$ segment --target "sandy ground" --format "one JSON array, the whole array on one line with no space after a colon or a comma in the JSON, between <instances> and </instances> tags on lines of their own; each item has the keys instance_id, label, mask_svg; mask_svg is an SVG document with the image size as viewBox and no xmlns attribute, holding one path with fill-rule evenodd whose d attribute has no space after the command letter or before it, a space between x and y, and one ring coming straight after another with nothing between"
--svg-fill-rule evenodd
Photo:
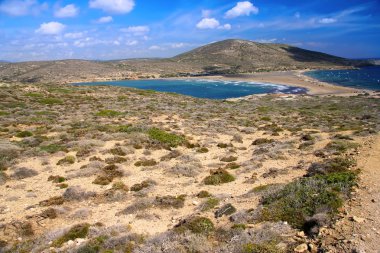
<instances>
[{"instance_id":1,"label":"sandy ground","mask_svg":"<svg viewBox=\"0 0 380 253\"><path fill-rule=\"evenodd\" d=\"M360 183L356 195L346 208L347 216L338 228L344 231L343 234L352 244L357 245L356 248L357 252L376 253L380 253L380 248L379 244L380 240L380 186L380 171L379 167L380 161L380 135L377 135L377 137L366 142L363 151L358 158L358 167L362 169L362 173L360 175Z\"/></svg>"},{"instance_id":2,"label":"sandy ground","mask_svg":"<svg viewBox=\"0 0 380 253\"><path fill-rule=\"evenodd\" d=\"M279 71L275 72L270 72L250 74L245 74L228 77L220 76L212 76L202 77L202 79L226 80L247 81L251 81L267 83L271 83L288 85L293 86L300 87L308 89L307 94L312 95L336 95L347 96L357 94L362 92L365 90L362 90L346 87L339 86L323 82L317 80L304 75L304 71Z\"/></svg>"}]
</instances>

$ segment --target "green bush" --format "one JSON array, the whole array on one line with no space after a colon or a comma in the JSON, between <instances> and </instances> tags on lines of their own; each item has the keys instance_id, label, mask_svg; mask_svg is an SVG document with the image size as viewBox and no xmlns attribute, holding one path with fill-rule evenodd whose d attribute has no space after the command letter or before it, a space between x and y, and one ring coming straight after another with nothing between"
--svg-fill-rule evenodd
<instances>
[{"instance_id":1,"label":"green bush","mask_svg":"<svg viewBox=\"0 0 380 253\"><path fill-rule=\"evenodd\" d=\"M210 171L210 175L208 176L204 179L204 183L207 185L217 185L231 182L235 180L235 177L233 176L225 170L223 169L216 169L218 170Z\"/></svg>"},{"instance_id":2,"label":"green bush","mask_svg":"<svg viewBox=\"0 0 380 253\"><path fill-rule=\"evenodd\" d=\"M0 111L0 116L6 116L10 114L9 112L4 111Z\"/></svg>"},{"instance_id":3,"label":"green bush","mask_svg":"<svg viewBox=\"0 0 380 253\"><path fill-rule=\"evenodd\" d=\"M57 165L65 165L74 164L76 160L74 156L66 156L65 158L61 159L57 162Z\"/></svg>"},{"instance_id":4,"label":"green bush","mask_svg":"<svg viewBox=\"0 0 380 253\"><path fill-rule=\"evenodd\" d=\"M203 212L213 209L215 206L219 205L220 202L219 199L211 197L206 200L206 201L201 204L201 206L200 210Z\"/></svg>"},{"instance_id":5,"label":"green bush","mask_svg":"<svg viewBox=\"0 0 380 253\"><path fill-rule=\"evenodd\" d=\"M191 218L188 220L186 220L180 224L176 226L175 231L179 232L183 232L187 230L188 230L196 234L203 234L207 235L214 231L215 229L214 225L210 219L203 217L196 216L196 217Z\"/></svg>"},{"instance_id":6,"label":"green bush","mask_svg":"<svg viewBox=\"0 0 380 253\"><path fill-rule=\"evenodd\" d=\"M30 97L39 98L45 96L41 93L29 92L30 93L26 93L25 96Z\"/></svg>"},{"instance_id":7,"label":"green bush","mask_svg":"<svg viewBox=\"0 0 380 253\"><path fill-rule=\"evenodd\" d=\"M179 136L175 134L169 133L165 131L161 130L157 128L152 128L148 130L148 134L151 139L158 141L163 144L167 145L170 147L178 147L176 146L181 145L185 142L185 138L181 136Z\"/></svg>"},{"instance_id":8,"label":"green bush","mask_svg":"<svg viewBox=\"0 0 380 253\"><path fill-rule=\"evenodd\" d=\"M18 132L16 135L16 137L22 138L34 136L32 135L34 134L29 131L20 131L22 132Z\"/></svg>"},{"instance_id":9,"label":"green bush","mask_svg":"<svg viewBox=\"0 0 380 253\"><path fill-rule=\"evenodd\" d=\"M211 194L207 191L204 190L200 191L197 195L198 198L206 198L211 196Z\"/></svg>"},{"instance_id":10,"label":"green bush","mask_svg":"<svg viewBox=\"0 0 380 253\"><path fill-rule=\"evenodd\" d=\"M205 147L200 147L202 148L199 148L195 151L198 153L208 153L209 151L209 149Z\"/></svg>"},{"instance_id":11,"label":"green bush","mask_svg":"<svg viewBox=\"0 0 380 253\"><path fill-rule=\"evenodd\" d=\"M142 166L144 167L148 167L157 165L157 162L153 159L149 159L151 160L143 160L137 161L134 165L138 167Z\"/></svg>"},{"instance_id":12,"label":"green bush","mask_svg":"<svg viewBox=\"0 0 380 253\"><path fill-rule=\"evenodd\" d=\"M163 208L168 208L172 207L178 209L184 207L184 204L186 195L174 196L167 195L169 196L156 197L155 202L156 205Z\"/></svg>"},{"instance_id":13,"label":"green bush","mask_svg":"<svg viewBox=\"0 0 380 253\"><path fill-rule=\"evenodd\" d=\"M49 144L51 145L41 146L40 148L41 150L52 154L53 153L55 153L61 151L67 151L66 148L58 144Z\"/></svg>"},{"instance_id":14,"label":"green bush","mask_svg":"<svg viewBox=\"0 0 380 253\"><path fill-rule=\"evenodd\" d=\"M117 111L111 110L102 110L98 112L97 111L96 116L101 117L107 117L111 118L112 117L116 117L122 115L122 113Z\"/></svg>"},{"instance_id":15,"label":"green bush","mask_svg":"<svg viewBox=\"0 0 380 253\"><path fill-rule=\"evenodd\" d=\"M66 242L70 240L74 240L78 238L85 238L88 234L90 225L86 223L82 224L79 224L72 227L69 231L59 238L54 241L53 242L52 246L55 247L60 247Z\"/></svg>"},{"instance_id":16,"label":"green bush","mask_svg":"<svg viewBox=\"0 0 380 253\"><path fill-rule=\"evenodd\" d=\"M359 144L353 142L342 140L335 140L326 145L325 149L329 151L335 151L339 153L344 153L352 149L358 148L359 146Z\"/></svg>"},{"instance_id":17,"label":"green bush","mask_svg":"<svg viewBox=\"0 0 380 253\"><path fill-rule=\"evenodd\" d=\"M260 220L265 221L286 221L295 228L302 228L307 218L323 211L332 218L337 212L338 208L342 206L344 197L347 197L349 189L356 184L357 174L353 172L341 172L325 175L320 175L313 177L303 178L288 184L283 188L277 192L273 193L268 196L264 196L262 200L263 208L260 215Z\"/></svg>"}]
</instances>

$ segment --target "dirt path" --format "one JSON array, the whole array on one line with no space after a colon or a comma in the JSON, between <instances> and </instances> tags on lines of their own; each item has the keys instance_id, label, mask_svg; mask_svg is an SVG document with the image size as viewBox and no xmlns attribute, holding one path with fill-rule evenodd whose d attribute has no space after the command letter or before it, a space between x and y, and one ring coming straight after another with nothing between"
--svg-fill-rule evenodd
<instances>
[{"instance_id":1,"label":"dirt path","mask_svg":"<svg viewBox=\"0 0 380 253\"><path fill-rule=\"evenodd\" d=\"M351 215L354 216L365 219L364 221L356 219L355 223L357 223L355 232L357 232L360 238L358 242L359 246L358 248L362 249L367 252L380 252L380 135L377 135L373 143L368 143L369 145L359 157L358 160L358 166L363 169L361 177L360 188L358 195L352 206Z\"/></svg>"},{"instance_id":2,"label":"dirt path","mask_svg":"<svg viewBox=\"0 0 380 253\"><path fill-rule=\"evenodd\" d=\"M380 135L377 135L373 140L364 142L361 154L357 157L358 167L362 169L360 176L359 188L351 201L346 207L347 216L338 223L336 229L338 234L337 238L341 240L337 247L337 252L344 251L342 252L375 253L380 253Z\"/></svg>"}]
</instances>

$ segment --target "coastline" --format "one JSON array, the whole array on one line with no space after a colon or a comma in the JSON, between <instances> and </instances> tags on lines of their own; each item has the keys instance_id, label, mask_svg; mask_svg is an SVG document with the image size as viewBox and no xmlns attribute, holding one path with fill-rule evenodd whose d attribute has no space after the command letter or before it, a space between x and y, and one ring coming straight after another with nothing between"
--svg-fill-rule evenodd
<instances>
[{"instance_id":1,"label":"coastline","mask_svg":"<svg viewBox=\"0 0 380 253\"><path fill-rule=\"evenodd\" d=\"M262 83L275 84L297 87L306 89L306 95L319 96L328 96L332 95L339 96L350 96L364 93L368 93L374 95L374 91L341 86L335 84L323 82L305 75L304 73L310 70L295 70L291 71L279 71L263 72L251 74L240 74L228 76L217 75L213 76L182 77L164 78L142 79L137 80L148 80L165 79L169 80L198 79L205 79L225 81L237 81L258 82ZM238 98L234 98L234 100L239 99L245 99L270 94L269 92L264 94L254 94ZM93 80L93 82L121 81L123 80ZM75 85L92 81L88 80L84 82L79 82L71 83L71 85ZM302 94L277 94L280 95L293 95L297 96Z\"/></svg>"},{"instance_id":2,"label":"coastline","mask_svg":"<svg viewBox=\"0 0 380 253\"><path fill-rule=\"evenodd\" d=\"M358 89L347 87L337 85L320 81L307 76L303 74L308 71L275 71L271 72L248 74L242 74L231 76L215 76L193 77L189 77L192 79L208 79L230 81L248 81L264 83L273 84L277 84L291 86L295 87L306 88L307 90L306 94L309 95L323 96L330 95L349 96L359 94L364 92L373 93L373 91L366 90L362 89ZM178 79L184 79L183 77Z\"/></svg>"}]
</instances>

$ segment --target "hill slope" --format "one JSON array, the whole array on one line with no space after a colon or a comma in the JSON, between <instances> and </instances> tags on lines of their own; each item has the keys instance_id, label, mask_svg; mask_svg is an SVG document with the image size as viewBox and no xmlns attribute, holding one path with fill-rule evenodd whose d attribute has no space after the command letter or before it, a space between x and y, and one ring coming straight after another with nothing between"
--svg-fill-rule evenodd
<instances>
[{"instance_id":1,"label":"hill slope","mask_svg":"<svg viewBox=\"0 0 380 253\"><path fill-rule=\"evenodd\" d=\"M193 74L218 74L243 73L259 71L290 70L312 68L316 69L349 67L363 62L349 60L322 53L307 50L282 44L265 44L242 40L225 40L204 46L174 57L165 59L141 59L110 61L93 61L75 60L53 61L29 62L0 64L0 80L7 81L36 82L74 82L98 80L116 80L143 77L163 77Z\"/></svg>"},{"instance_id":2,"label":"hill slope","mask_svg":"<svg viewBox=\"0 0 380 253\"><path fill-rule=\"evenodd\" d=\"M177 56L173 58L176 62L181 63L195 64L211 68L212 66L227 67L234 67L239 70L248 71L252 71L260 69L264 70L281 69L295 69L308 67L311 68L345 66L349 66L353 63L346 59L322 53L307 50L282 44L265 44L242 40L226 40L207 45Z\"/></svg>"}]
</instances>

